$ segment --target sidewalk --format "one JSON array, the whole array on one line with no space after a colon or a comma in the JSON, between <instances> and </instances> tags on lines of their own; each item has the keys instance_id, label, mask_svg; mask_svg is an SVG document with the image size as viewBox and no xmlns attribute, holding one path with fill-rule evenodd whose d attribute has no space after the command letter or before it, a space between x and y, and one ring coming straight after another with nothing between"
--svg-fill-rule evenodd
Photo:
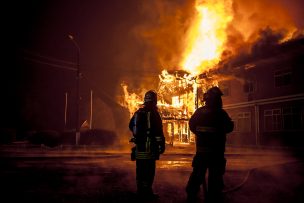
<instances>
[{"instance_id":1,"label":"sidewalk","mask_svg":"<svg viewBox=\"0 0 304 203\"><path fill-rule=\"evenodd\" d=\"M53 148L42 145L34 145L27 142L15 142L15 143L4 145L0 145L0 156L4 156L7 154L15 154L21 156L30 153L34 155L49 156L54 156L58 155L63 156L94 156L110 154L129 154L131 148L129 145L125 146L106 147L98 145L61 145ZM285 147L276 147L254 146L246 146L242 147L238 146L226 146L226 150L225 154L228 156L247 155L261 155L261 156L265 154L270 155L277 155L281 153L287 153L296 155L304 157L304 148L298 149L289 148ZM174 145L166 145L166 149L165 154L177 154L194 155L196 149L195 144L181 143L174 143Z\"/></svg>"}]
</instances>

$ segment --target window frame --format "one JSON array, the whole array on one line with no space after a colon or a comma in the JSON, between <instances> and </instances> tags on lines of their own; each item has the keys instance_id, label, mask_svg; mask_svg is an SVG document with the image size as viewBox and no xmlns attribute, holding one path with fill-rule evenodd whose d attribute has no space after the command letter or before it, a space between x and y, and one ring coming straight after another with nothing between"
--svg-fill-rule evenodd
<instances>
[{"instance_id":1,"label":"window frame","mask_svg":"<svg viewBox=\"0 0 304 203\"><path fill-rule=\"evenodd\" d=\"M264 112L263 116L264 118L264 131L267 132L277 132L282 130L282 112L281 108L276 108L274 109L265 109ZM268 118L271 119L271 129L268 129Z\"/></svg>"}]
</instances>

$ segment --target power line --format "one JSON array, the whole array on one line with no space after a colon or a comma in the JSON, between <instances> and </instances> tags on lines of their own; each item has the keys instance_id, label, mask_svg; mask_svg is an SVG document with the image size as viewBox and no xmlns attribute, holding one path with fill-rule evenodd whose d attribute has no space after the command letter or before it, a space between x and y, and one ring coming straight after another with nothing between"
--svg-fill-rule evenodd
<instances>
[{"instance_id":1,"label":"power line","mask_svg":"<svg viewBox=\"0 0 304 203\"><path fill-rule=\"evenodd\" d=\"M24 56L24 59L34 62L51 66L75 71L77 69L70 66L71 65L76 67L77 63L65 60L54 58L56 57L47 56L42 54L35 51L27 50L22 48L22 52L29 56ZM118 67L116 67L106 68L99 65L89 64L82 64L81 67L87 67L96 68L96 67L100 68L114 72L115 71L117 71L121 73L134 73L146 76L147 77L154 77L159 75L159 72L154 70L147 70L137 69L132 70L124 68ZM64 63L64 65L60 65L57 63Z\"/></svg>"},{"instance_id":2,"label":"power line","mask_svg":"<svg viewBox=\"0 0 304 203\"><path fill-rule=\"evenodd\" d=\"M52 61L58 62L61 63L65 63L67 64L76 66L77 64L74 62L69 61L55 58L50 56L43 55L37 52L32 51L23 49L23 52L31 55L34 56L46 59Z\"/></svg>"},{"instance_id":3,"label":"power line","mask_svg":"<svg viewBox=\"0 0 304 203\"><path fill-rule=\"evenodd\" d=\"M46 62L39 60L27 57L23 57L24 59L29 61L38 63L54 67L67 70L74 71L78 71L76 70L78 69L74 68L67 66L57 64Z\"/></svg>"},{"instance_id":4,"label":"power line","mask_svg":"<svg viewBox=\"0 0 304 203\"><path fill-rule=\"evenodd\" d=\"M76 68L68 67L70 66L61 65L40 60L29 57L23 57L24 59L29 61L46 65L62 69L74 71L78 71L77 70ZM95 85L92 84L91 79L90 81L82 71L81 76L82 78L87 80L91 89L96 89ZM108 98L108 99L117 104L118 104L116 100L111 96L107 93L105 91L101 90L102 94ZM44 57L47 58L49 57Z\"/></svg>"}]
</instances>

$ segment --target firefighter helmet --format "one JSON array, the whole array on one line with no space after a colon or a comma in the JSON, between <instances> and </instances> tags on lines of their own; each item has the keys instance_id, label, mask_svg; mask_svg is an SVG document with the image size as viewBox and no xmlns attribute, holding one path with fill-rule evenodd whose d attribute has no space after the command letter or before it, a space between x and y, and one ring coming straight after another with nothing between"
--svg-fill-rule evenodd
<instances>
[{"instance_id":1,"label":"firefighter helmet","mask_svg":"<svg viewBox=\"0 0 304 203\"><path fill-rule=\"evenodd\" d=\"M208 95L213 96L222 96L223 94L221 90L220 91L219 87L215 86L211 88L207 91L207 93Z\"/></svg>"},{"instance_id":2,"label":"firefighter helmet","mask_svg":"<svg viewBox=\"0 0 304 203\"><path fill-rule=\"evenodd\" d=\"M209 99L217 97L221 97L223 95L222 91L217 87L215 86L207 90L207 92L203 94L203 101L207 101Z\"/></svg>"},{"instance_id":3,"label":"firefighter helmet","mask_svg":"<svg viewBox=\"0 0 304 203\"><path fill-rule=\"evenodd\" d=\"M144 103L153 102L153 103L157 103L157 93L153 90L149 90L149 91L145 93L144 99Z\"/></svg>"}]
</instances>

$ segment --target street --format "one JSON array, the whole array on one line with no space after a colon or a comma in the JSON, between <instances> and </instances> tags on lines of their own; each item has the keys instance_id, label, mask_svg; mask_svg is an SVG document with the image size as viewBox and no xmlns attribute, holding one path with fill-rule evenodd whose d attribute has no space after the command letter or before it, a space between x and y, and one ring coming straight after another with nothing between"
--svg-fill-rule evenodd
<instances>
[{"instance_id":1,"label":"street","mask_svg":"<svg viewBox=\"0 0 304 203\"><path fill-rule=\"evenodd\" d=\"M106 150L85 148L71 149L58 148L54 149L40 148L30 149L26 148L17 150L1 147L1 162L0 175L1 181L0 185L2 202L80 202L136 202L135 162L131 161L128 150ZM225 202L303 202L303 196L301 192L304 188L303 162L301 158L294 156L289 150L272 150L228 148L226 153L227 165L225 176ZM156 174L153 189L161 198L156 202L185 202L186 196L185 187L192 169L191 164L193 153L193 147L168 147L166 152L157 163ZM201 191L200 200L204 200L204 195Z\"/></svg>"}]
</instances>

